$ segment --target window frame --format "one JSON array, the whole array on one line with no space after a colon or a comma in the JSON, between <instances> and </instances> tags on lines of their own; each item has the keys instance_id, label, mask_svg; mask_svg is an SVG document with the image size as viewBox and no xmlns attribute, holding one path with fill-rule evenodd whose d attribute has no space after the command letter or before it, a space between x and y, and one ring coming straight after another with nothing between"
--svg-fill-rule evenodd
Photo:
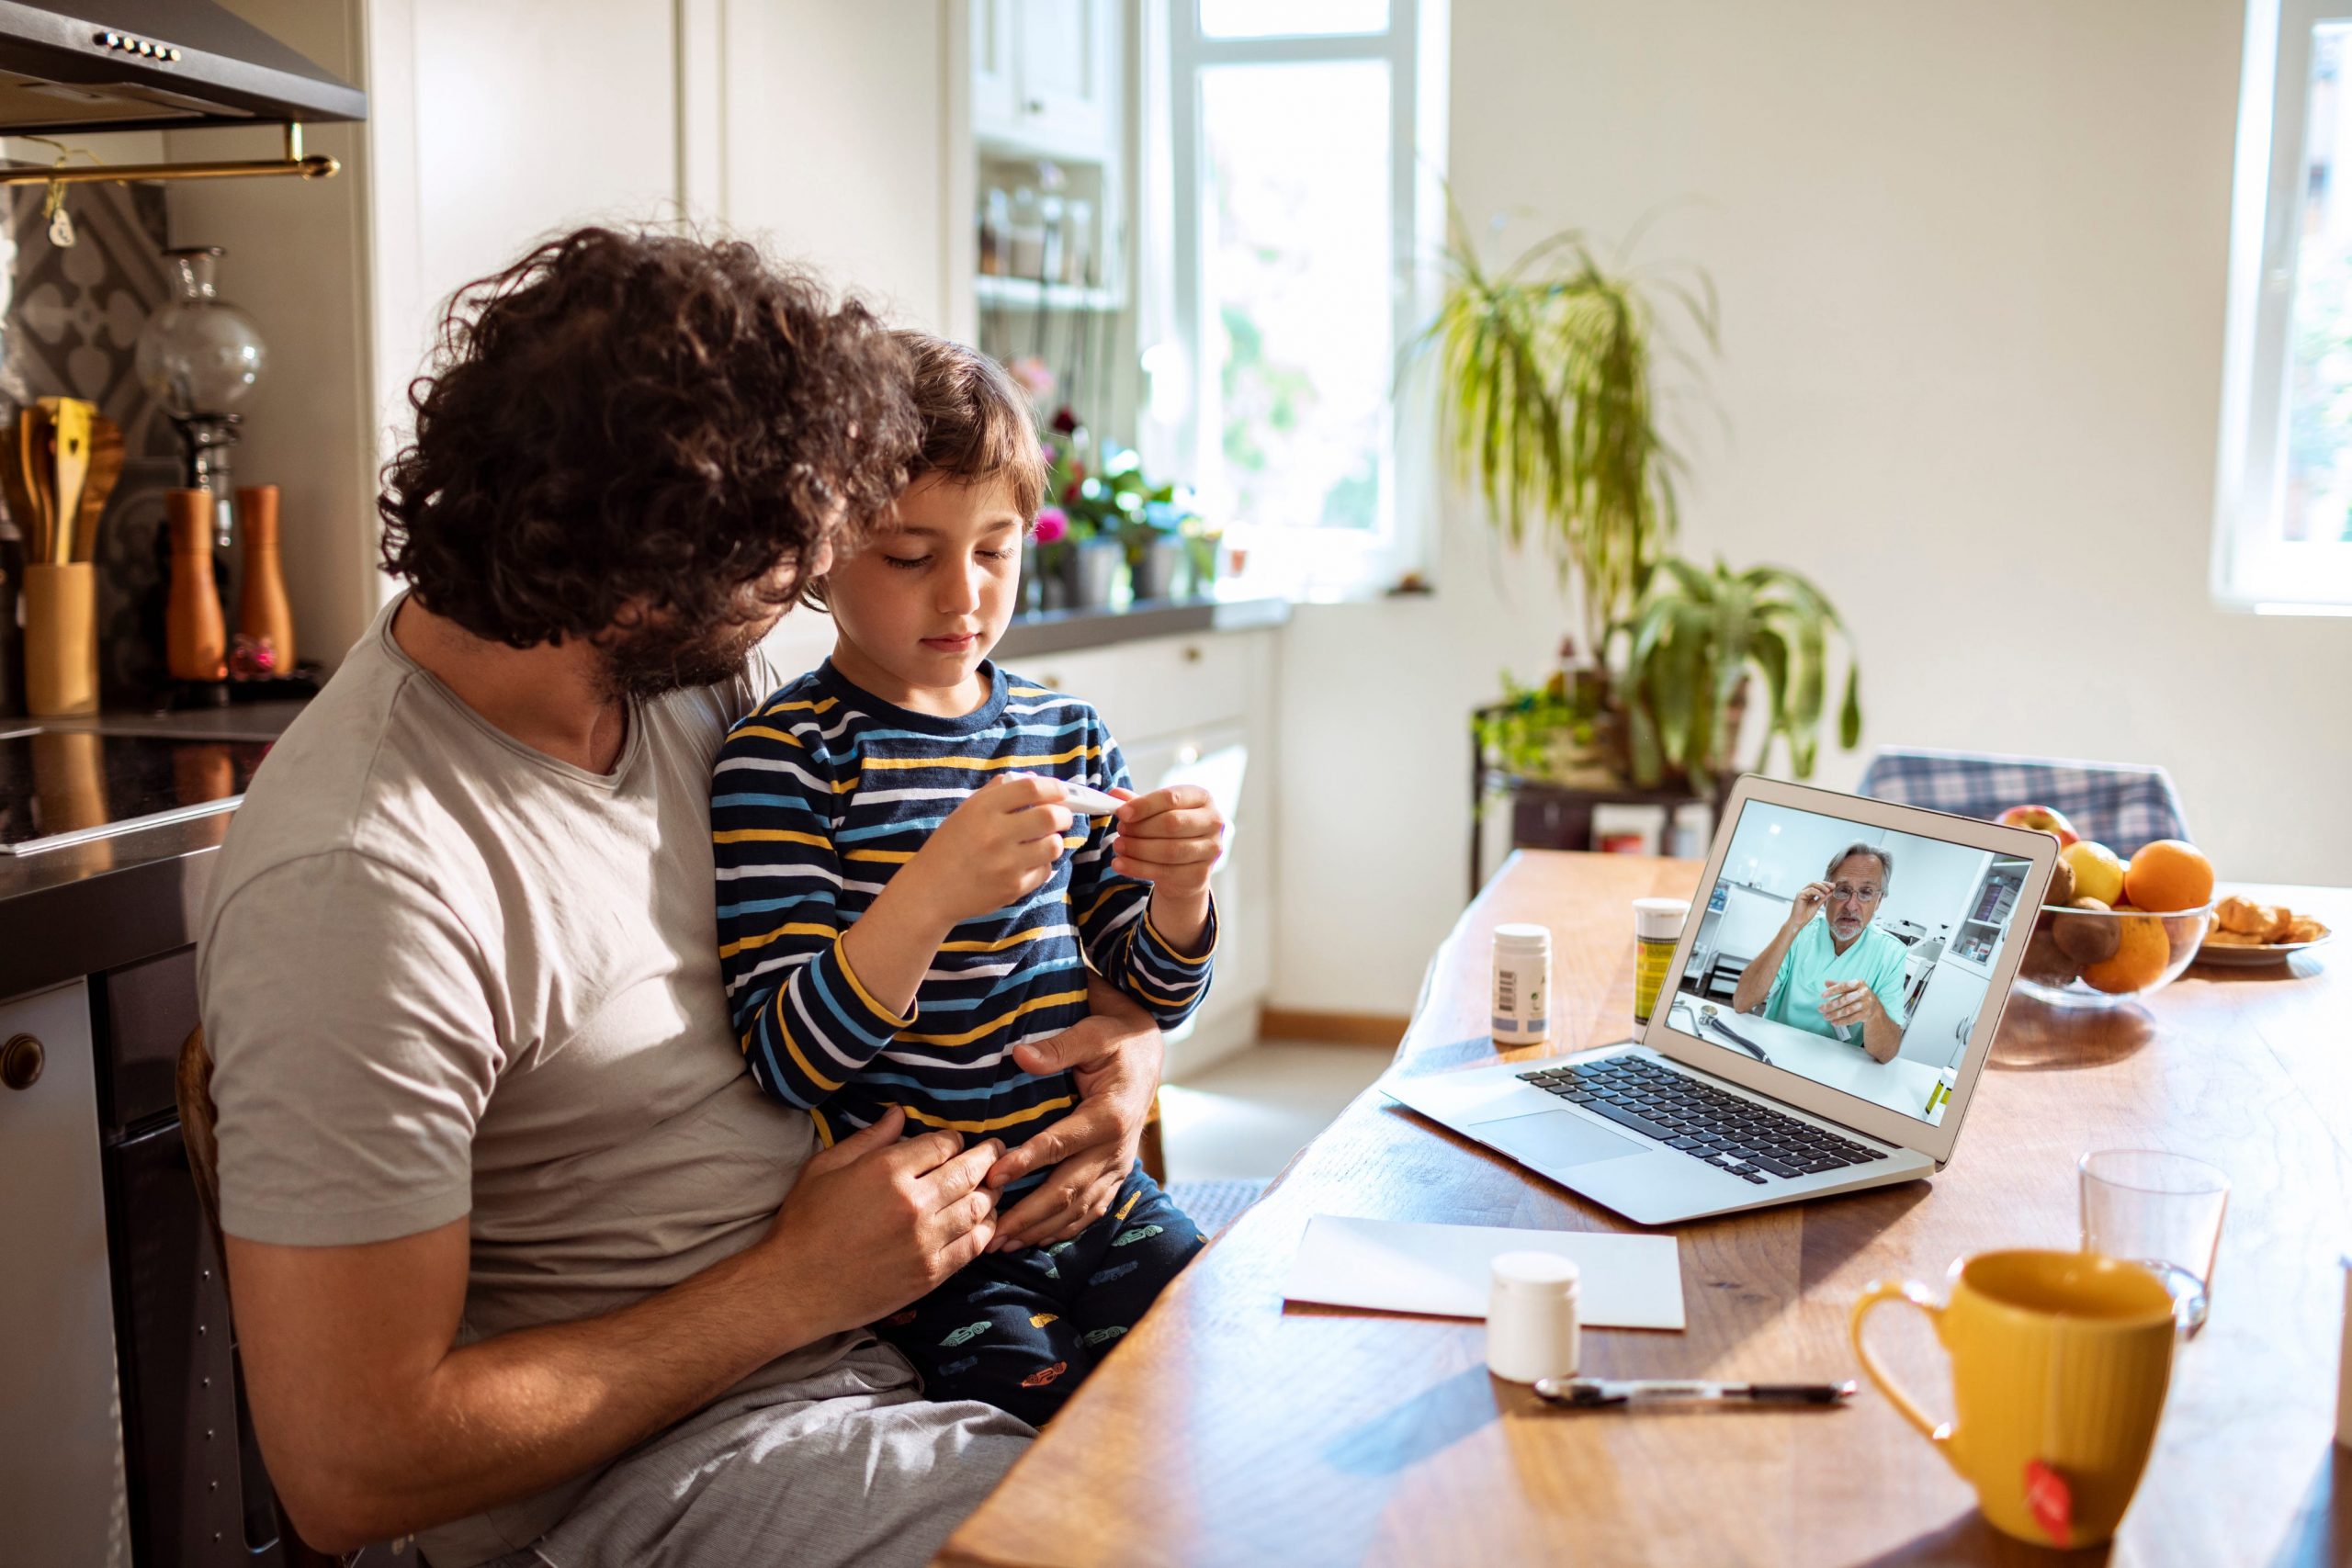
<instances>
[{"instance_id":1,"label":"window frame","mask_svg":"<svg viewBox=\"0 0 2352 1568\"><path fill-rule=\"evenodd\" d=\"M1160 299L1170 339L1182 356L1180 412L1155 432L1157 446L1176 471L1196 473L1216 392L1215 367L1207 364L1207 226L1203 220L1205 167L1202 101L1203 73L1233 66L1374 62L1388 65L1391 314L1392 346L1398 365L1432 308L1422 256L1434 253L1443 211L1445 29L1449 0L1391 0L1385 31L1214 39L1202 34L1197 0L1164 0L1165 70L1159 130L1164 141L1170 287ZM1426 400L1411 382L1391 379L1382 513L1372 530L1317 525L1242 526L1251 549L1290 597L1306 599L1345 598L1376 591L1425 566L1437 499L1432 465L1408 433L1430 427Z\"/></svg>"},{"instance_id":2,"label":"window frame","mask_svg":"<svg viewBox=\"0 0 2352 1568\"><path fill-rule=\"evenodd\" d=\"M2352 542L2285 540L2278 537L2278 511L2283 504L2291 333L2304 210L2313 28L2327 22L2352 24L2352 0L2248 0L2232 202L2221 433L2210 581L2214 601L2222 609L2276 615L2352 615Z\"/></svg>"}]
</instances>

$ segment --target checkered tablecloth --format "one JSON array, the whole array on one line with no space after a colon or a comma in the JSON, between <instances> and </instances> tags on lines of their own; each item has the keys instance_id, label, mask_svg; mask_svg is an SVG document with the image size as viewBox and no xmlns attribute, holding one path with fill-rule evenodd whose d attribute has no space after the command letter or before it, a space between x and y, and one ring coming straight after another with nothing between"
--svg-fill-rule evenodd
<instances>
[{"instance_id":1,"label":"checkered tablecloth","mask_svg":"<svg viewBox=\"0 0 2352 1568\"><path fill-rule=\"evenodd\" d=\"M1866 769L1858 792L1866 796L1989 819L2013 805L2043 805L2063 813L2084 837L2099 841L2127 859L2150 840L2189 837L2179 796L2167 773L2162 767L1906 749L1881 750Z\"/></svg>"}]
</instances>

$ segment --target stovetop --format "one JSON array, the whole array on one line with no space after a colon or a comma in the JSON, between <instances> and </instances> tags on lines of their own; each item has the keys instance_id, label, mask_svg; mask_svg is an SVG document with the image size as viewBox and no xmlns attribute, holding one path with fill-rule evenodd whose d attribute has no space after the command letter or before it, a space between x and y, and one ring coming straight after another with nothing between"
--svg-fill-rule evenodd
<instances>
[{"instance_id":1,"label":"stovetop","mask_svg":"<svg viewBox=\"0 0 2352 1568\"><path fill-rule=\"evenodd\" d=\"M27 854L235 807L271 741L190 735L113 734L28 725L0 731L0 854Z\"/></svg>"}]
</instances>

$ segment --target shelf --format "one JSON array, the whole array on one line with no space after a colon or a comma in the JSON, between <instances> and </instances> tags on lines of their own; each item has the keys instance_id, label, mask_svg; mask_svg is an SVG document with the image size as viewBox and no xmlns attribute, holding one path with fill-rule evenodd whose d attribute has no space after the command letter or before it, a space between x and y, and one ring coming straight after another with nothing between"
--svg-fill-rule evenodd
<instances>
[{"instance_id":1,"label":"shelf","mask_svg":"<svg viewBox=\"0 0 2352 1568\"><path fill-rule=\"evenodd\" d=\"M975 299L980 305L1025 310L1040 309L1112 312L1125 309L1125 299L1114 289L1064 284L1042 284L1036 280L1001 275L979 274L974 276Z\"/></svg>"}]
</instances>

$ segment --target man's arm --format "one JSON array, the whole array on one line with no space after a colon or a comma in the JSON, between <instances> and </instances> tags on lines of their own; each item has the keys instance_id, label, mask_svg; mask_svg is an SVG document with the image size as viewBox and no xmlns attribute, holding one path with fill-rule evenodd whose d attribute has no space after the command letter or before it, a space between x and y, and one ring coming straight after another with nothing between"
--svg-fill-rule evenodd
<instances>
[{"instance_id":1,"label":"man's arm","mask_svg":"<svg viewBox=\"0 0 2352 1568\"><path fill-rule=\"evenodd\" d=\"M1050 1040L1016 1048L1015 1059L1023 1069L1041 1076L1066 1069L1073 1074L1080 1102L1066 1116L1000 1158L986 1179L990 1189L1000 1189L1031 1172L1052 1165L1052 1176L998 1219L999 1238L988 1250L1043 1245L1073 1236L1106 1211L1135 1163L1159 1081L1165 1046L1159 1031L1138 1005L1097 976L1088 985L1091 1017Z\"/></svg>"},{"instance_id":2,"label":"man's arm","mask_svg":"<svg viewBox=\"0 0 2352 1568\"><path fill-rule=\"evenodd\" d=\"M413 1236L360 1246L294 1247L227 1237L228 1265L246 1382L267 1468L303 1538L335 1551L452 1520L541 1491L591 1469L683 1417L776 1356L886 1314L916 1299L976 1257L993 1239L992 1197L979 1183L1002 1149L993 1141L959 1153L956 1135L938 1132L898 1143L903 1118L896 1111L810 1159L763 1240L743 1252L620 1312L454 1347L468 1280L469 1224L461 1219Z\"/></svg>"},{"instance_id":3,"label":"man's arm","mask_svg":"<svg viewBox=\"0 0 2352 1568\"><path fill-rule=\"evenodd\" d=\"M1758 1012L1768 1005L1792 942L1825 904L1831 892L1827 883L1817 881L1804 886L1792 900L1791 912L1770 943L1742 972L1734 993L1734 1011L1740 1013Z\"/></svg>"}]
</instances>

